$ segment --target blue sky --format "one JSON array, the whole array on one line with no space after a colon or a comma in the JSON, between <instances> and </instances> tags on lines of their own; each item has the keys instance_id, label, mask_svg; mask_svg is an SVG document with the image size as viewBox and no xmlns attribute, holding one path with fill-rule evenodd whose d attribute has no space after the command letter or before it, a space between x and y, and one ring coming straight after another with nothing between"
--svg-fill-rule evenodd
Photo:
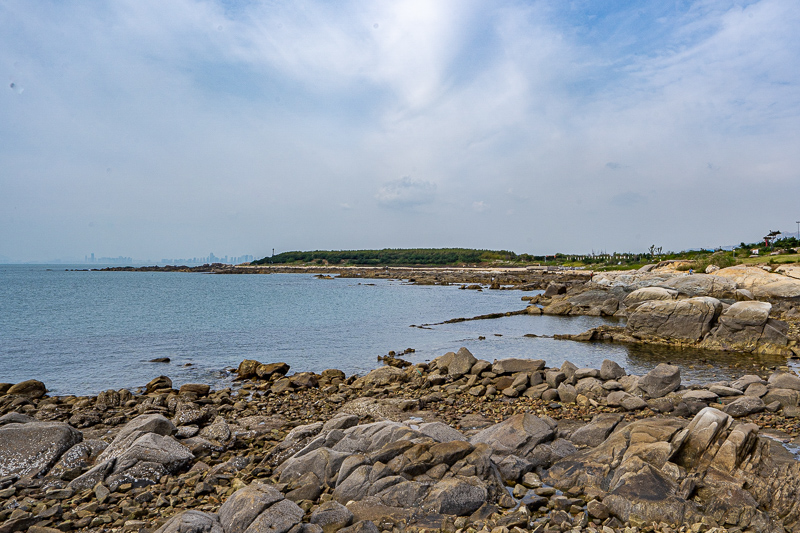
<instances>
[{"instance_id":1,"label":"blue sky","mask_svg":"<svg viewBox=\"0 0 800 533\"><path fill-rule=\"evenodd\" d=\"M645 250L652 244L673 250L757 240L770 229L793 231L800 216L800 78L800 12L790 0L670 2L511 1L307 2L121 1L108 3L0 1L0 117L0 260L41 260L88 255L150 258L195 256L208 253L262 256L280 250L463 246L535 253Z\"/></svg>"}]
</instances>

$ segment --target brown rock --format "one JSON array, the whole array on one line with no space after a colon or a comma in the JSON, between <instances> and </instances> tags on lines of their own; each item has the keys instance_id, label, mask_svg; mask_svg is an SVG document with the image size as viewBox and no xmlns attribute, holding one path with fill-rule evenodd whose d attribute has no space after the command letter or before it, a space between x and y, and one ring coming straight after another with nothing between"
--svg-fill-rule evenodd
<instances>
[{"instance_id":1,"label":"brown rock","mask_svg":"<svg viewBox=\"0 0 800 533\"><path fill-rule=\"evenodd\" d=\"M7 394L23 396L31 398L41 398L47 391L45 385L40 381L34 379L30 379L16 384L12 386L7 390Z\"/></svg>"}]
</instances>

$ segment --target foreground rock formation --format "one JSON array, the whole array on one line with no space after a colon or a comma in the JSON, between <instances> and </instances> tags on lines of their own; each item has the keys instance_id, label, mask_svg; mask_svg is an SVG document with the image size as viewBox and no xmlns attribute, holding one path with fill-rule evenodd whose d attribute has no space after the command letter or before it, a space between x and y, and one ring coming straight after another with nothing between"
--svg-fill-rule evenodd
<instances>
[{"instance_id":1,"label":"foreground rock formation","mask_svg":"<svg viewBox=\"0 0 800 533\"><path fill-rule=\"evenodd\" d=\"M289 374L288 365L243 361L239 368L240 390L212 391L201 383L174 389L168 377L156 378L139 394L116 390L85 398L41 396L37 383L15 388L29 393L0 395L0 531L136 531L228 533L270 531L283 533L442 530L450 531L587 530L783 531L800 528L800 463L768 434L788 439L800 434L797 423L800 377L786 371L746 375L735 381L685 387L677 367L660 365L645 376L631 376L610 360L598 368L547 368L544 361L523 359L480 360L463 348L427 363L401 368L385 366L359 378L335 370Z\"/></svg>"}]
</instances>

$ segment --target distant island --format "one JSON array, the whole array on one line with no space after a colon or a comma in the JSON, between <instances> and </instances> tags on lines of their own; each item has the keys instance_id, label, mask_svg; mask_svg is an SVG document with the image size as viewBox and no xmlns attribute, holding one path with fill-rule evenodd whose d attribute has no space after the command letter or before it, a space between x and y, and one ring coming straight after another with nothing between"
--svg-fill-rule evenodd
<instances>
[{"instance_id":1,"label":"distant island","mask_svg":"<svg viewBox=\"0 0 800 533\"><path fill-rule=\"evenodd\" d=\"M291 251L252 261L250 265L370 266L516 266L547 265L600 270L624 270L638 268L650 263L671 260L685 262L681 269L703 271L710 265L722 268L741 263L774 263L797 262L800 258L796 249L800 244L797 238L789 237L770 242L746 243L727 249L709 249L674 252L664 252L654 245L645 253L613 253L532 255L527 253L519 254L511 251L458 248L426 248L404 249Z\"/></svg>"}]
</instances>

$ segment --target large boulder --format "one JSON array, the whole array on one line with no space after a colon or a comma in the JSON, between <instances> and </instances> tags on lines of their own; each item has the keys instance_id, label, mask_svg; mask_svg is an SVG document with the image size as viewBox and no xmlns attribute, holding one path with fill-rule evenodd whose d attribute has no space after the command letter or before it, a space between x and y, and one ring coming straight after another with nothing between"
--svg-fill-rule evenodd
<instances>
[{"instance_id":1,"label":"large boulder","mask_svg":"<svg viewBox=\"0 0 800 533\"><path fill-rule=\"evenodd\" d=\"M62 454L81 441L83 437L81 433L67 424L58 422L30 422L25 424L13 423L0 426L0 477L11 475L26 476L38 476L46 474L58 460Z\"/></svg>"},{"instance_id":2,"label":"large boulder","mask_svg":"<svg viewBox=\"0 0 800 533\"><path fill-rule=\"evenodd\" d=\"M146 433L133 442L130 447L117 457L114 473L124 471L140 462L158 463L164 466L167 471L175 473L190 462L194 457L191 450L170 436L164 436L153 433Z\"/></svg>"},{"instance_id":3,"label":"large boulder","mask_svg":"<svg viewBox=\"0 0 800 533\"><path fill-rule=\"evenodd\" d=\"M545 366L545 360L539 360L512 358L494 360L491 369L492 372L499 375L506 374L512 374L520 372L534 372L542 370Z\"/></svg>"},{"instance_id":4,"label":"large boulder","mask_svg":"<svg viewBox=\"0 0 800 533\"><path fill-rule=\"evenodd\" d=\"M702 339L711 329L722 310L722 305L719 300L709 297L696 297L687 299L674 301L648 301L637 307L629 317L625 330L626 333L636 338L654 337L668 340L696 342Z\"/></svg>"},{"instance_id":5,"label":"large boulder","mask_svg":"<svg viewBox=\"0 0 800 533\"><path fill-rule=\"evenodd\" d=\"M98 458L98 462L103 462L121 455L139 438L145 434L152 433L159 435L174 435L177 431L177 427L168 419L162 415L158 414L151 414L147 415L140 415L129 422L122 428L109 446L102 452Z\"/></svg>"},{"instance_id":6,"label":"large boulder","mask_svg":"<svg viewBox=\"0 0 800 533\"><path fill-rule=\"evenodd\" d=\"M790 277L765 271L761 268L739 265L718 270L714 275L724 277L736 283L739 289L744 289L750 291L756 299L777 300L790 299L795 300L800 299L800 280Z\"/></svg>"},{"instance_id":7,"label":"large boulder","mask_svg":"<svg viewBox=\"0 0 800 533\"><path fill-rule=\"evenodd\" d=\"M659 287L646 287L644 288L638 289L630 293L624 298L623 303L629 312L647 301L656 300L675 300L679 294L676 290Z\"/></svg>"},{"instance_id":8,"label":"large boulder","mask_svg":"<svg viewBox=\"0 0 800 533\"><path fill-rule=\"evenodd\" d=\"M745 352L774 354L791 356L792 352L788 344L788 324L778 320L770 319L769 315L772 307L771 303L755 301L741 301L733 304L722 313L719 318L719 326L707 337L703 341L701 346L706 348Z\"/></svg>"},{"instance_id":9,"label":"large boulder","mask_svg":"<svg viewBox=\"0 0 800 533\"><path fill-rule=\"evenodd\" d=\"M525 413L512 416L504 421L487 428L474 435L470 440L471 444L485 443L491 446L497 455L515 455L523 457L530 453L538 444L551 440L554 436L554 428L550 422L530 414Z\"/></svg>"},{"instance_id":10,"label":"large boulder","mask_svg":"<svg viewBox=\"0 0 800 533\"><path fill-rule=\"evenodd\" d=\"M737 286L735 282L727 278L716 275L706 274L694 274L690 275L677 276L660 283L658 286L675 291L682 296L691 297L704 296L708 296L720 299L730 299L735 298L735 293Z\"/></svg>"}]
</instances>

